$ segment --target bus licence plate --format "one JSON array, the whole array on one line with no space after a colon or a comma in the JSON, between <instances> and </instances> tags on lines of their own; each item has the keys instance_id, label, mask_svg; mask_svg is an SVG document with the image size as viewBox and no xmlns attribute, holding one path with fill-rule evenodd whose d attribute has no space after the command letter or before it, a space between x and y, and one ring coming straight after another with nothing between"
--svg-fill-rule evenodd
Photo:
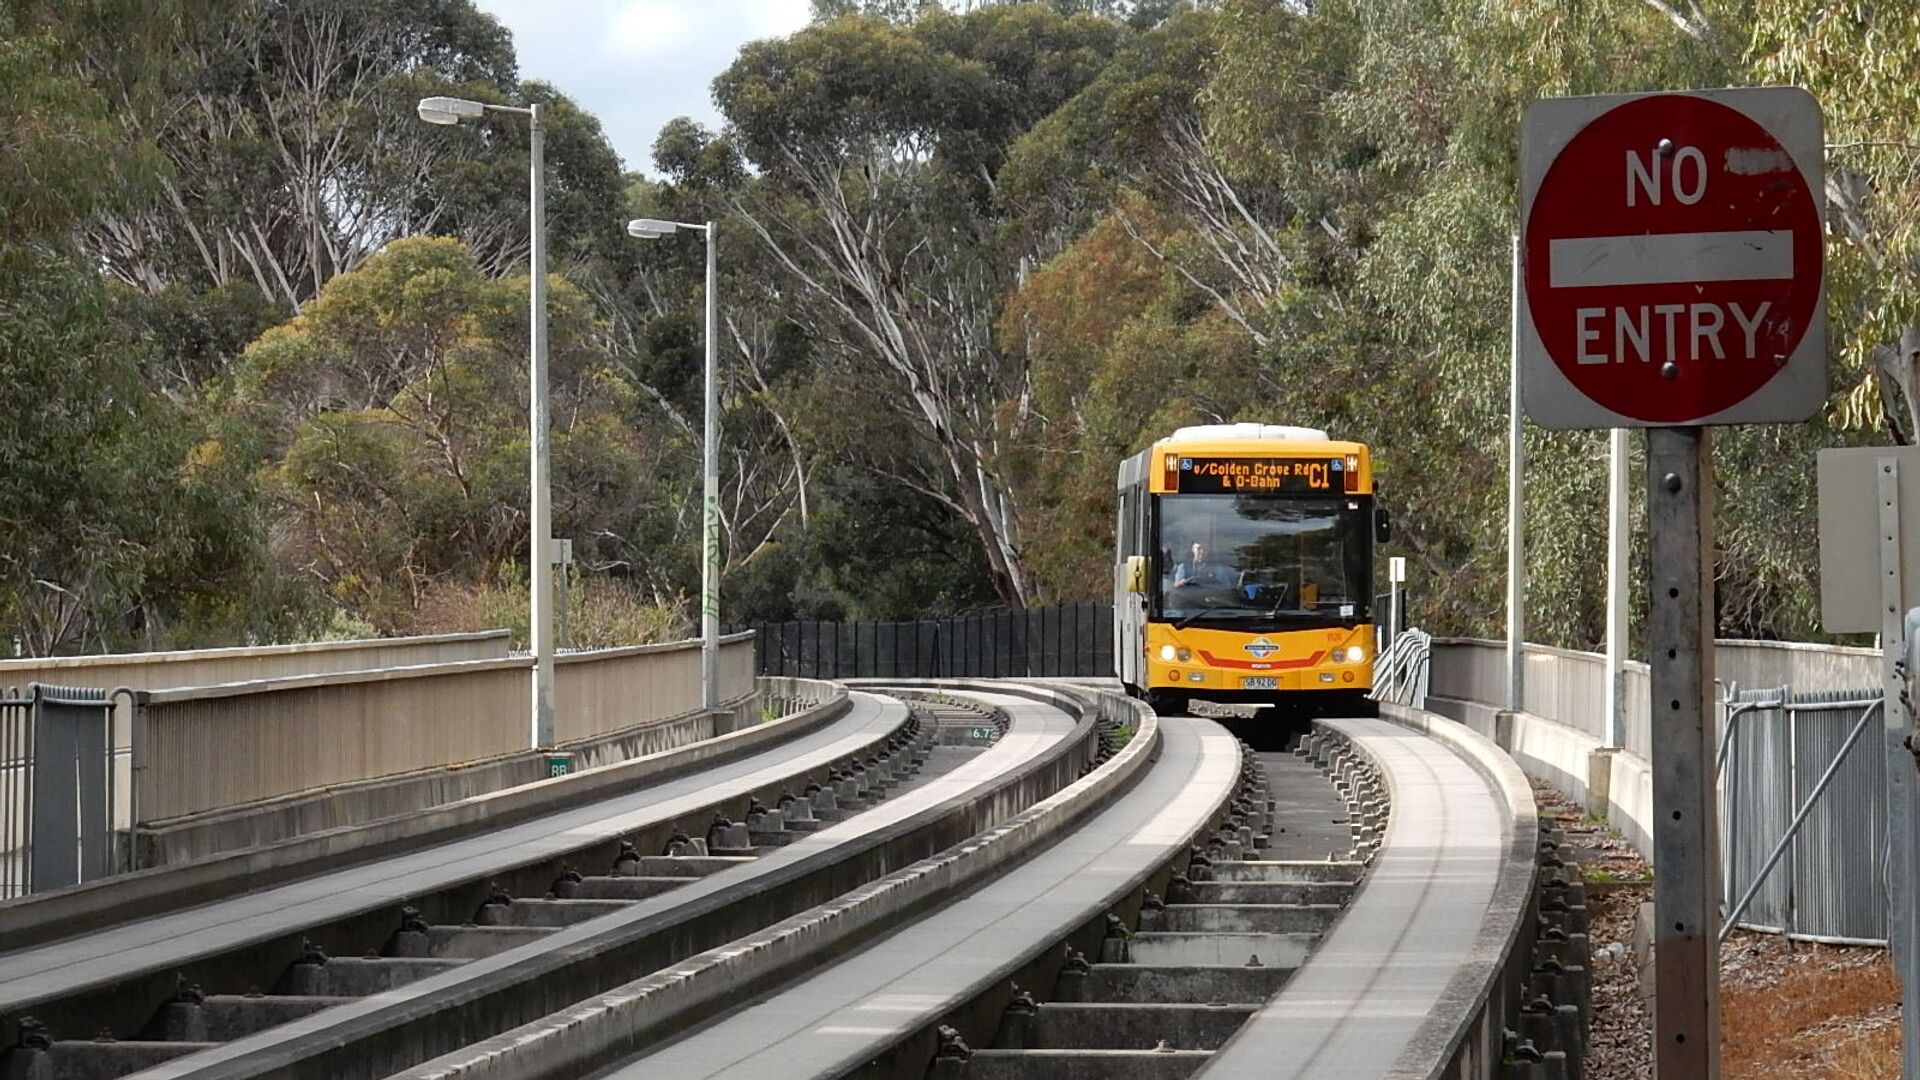
<instances>
[{"instance_id":1,"label":"bus licence plate","mask_svg":"<svg viewBox=\"0 0 1920 1080\"><path fill-rule=\"evenodd\" d=\"M1272 676L1258 676L1254 677L1242 677L1242 688L1252 690L1268 690L1276 688L1276 678Z\"/></svg>"}]
</instances>

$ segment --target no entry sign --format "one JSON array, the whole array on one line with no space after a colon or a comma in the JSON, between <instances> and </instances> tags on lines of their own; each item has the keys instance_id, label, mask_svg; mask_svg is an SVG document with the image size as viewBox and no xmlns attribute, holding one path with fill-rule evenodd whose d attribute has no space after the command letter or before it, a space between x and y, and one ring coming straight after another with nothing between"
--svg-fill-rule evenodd
<instances>
[{"instance_id":1,"label":"no entry sign","mask_svg":"<svg viewBox=\"0 0 1920 1080\"><path fill-rule=\"evenodd\" d=\"M1522 131L1520 370L1525 413L1549 429L1803 421L1820 407L1826 396L1826 342L1823 287L1822 130L1818 104L1804 90L1768 88L1546 100L1528 110Z\"/></svg>"}]
</instances>

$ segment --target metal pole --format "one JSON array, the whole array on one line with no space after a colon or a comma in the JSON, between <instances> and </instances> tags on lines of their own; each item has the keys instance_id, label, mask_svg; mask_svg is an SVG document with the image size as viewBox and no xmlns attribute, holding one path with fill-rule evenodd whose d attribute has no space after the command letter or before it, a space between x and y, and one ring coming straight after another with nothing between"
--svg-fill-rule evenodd
<instances>
[{"instance_id":1,"label":"metal pole","mask_svg":"<svg viewBox=\"0 0 1920 1080\"><path fill-rule=\"evenodd\" d=\"M1920 861L1920 821L1916 821L1916 755L1908 740L1912 732L1908 716L1899 708L1905 688L1901 663L1908 647L1901 545L1905 535L1901 521L1899 461L1890 455L1875 461L1881 575L1881 633L1883 692L1882 722L1888 795L1889 897L1889 940L1902 991L1902 1076L1907 1080L1920 1078L1920 991L1920 904L1915 897L1916 863Z\"/></svg>"},{"instance_id":2,"label":"metal pole","mask_svg":"<svg viewBox=\"0 0 1920 1080\"><path fill-rule=\"evenodd\" d=\"M1916 674L1920 672L1920 608L1909 609L1904 624L1905 673L1885 657L1899 655L1883 637L1883 671L1886 675L1883 721L1889 771L1890 845L1894 855L1889 871L1890 891L1889 928L1902 997L1903 1080L1920 1079L1920 958L1915 955L1914 944L1920 932L1920 903L1916 902L1912 874L1915 833L1913 788L1915 761L1904 736L1895 736L1895 701L1901 702L1909 725L1912 718ZM1890 563L1896 583L1902 577L1898 561ZM1893 817L1894 807L1904 816ZM1883 545L1883 560L1888 553Z\"/></svg>"},{"instance_id":3,"label":"metal pole","mask_svg":"<svg viewBox=\"0 0 1920 1080\"><path fill-rule=\"evenodd\" d=\"M1611 431L1609 445L1607 590L1606 613L1606 660L1607 680L1605 688L1606 747L1622 747L1626 736L1626 705L1624 691L1624 663L1629 650L1628 631L1628 586L1629 564L1628 509L1628 431L1616 428Z\"/></svg>"},{"instance_id":4,"label":"metal pole","mask_svg":"<svg viewBox=\"0 0 1920 1080\"><path fill-rule=\"evenodd\" d=\"M720 701L718 665L720 547L717 432L718 410L716 359L717 300L716 239L713 221L705 224L706 248L705 406L703 457L703 526L702 617L703 705L708 710L718 709Z\"/></svg>"},{"instance_id":5,"label":"metal pole","mask_svg":"<svg viewBox=\"0 0 1920 1080\"><path fill-rule=\"evenodd\" d=\"M1652 736L1655 888L1655 1075L1670 1080L1717 1080L1720 1074L1718 947L1718 836L1715 820L1713 701L1713 512L1710 443L1706 428L1658 427L1647 430Z\"/></svg>"},{"instance_id":6,"label":"metal pole","mask_svg":"<svg viewBox=\"0 0 1920 1080\"><path fill-rule=\"evenodd\" d=\"M1404 626L1403 600L1402 598L1407 568L1406 557L1394 556L1389 561L1390 596L1388 632L1381 646L1382 649L1389 648L1403 630Z\"/></svg>"},{"instance_id":7,"label":"metal pole","mask_svg":"<svg viewBox=\"0 0 1920 1080\"><path fill-rule=\"evenodd\" d=\"M549 417L547 363L546 256L543 170L543 105L531 105L530 261L531 287L530 414L531 467L530 560L530 635L534 661L531 737L534 748L550 748L554 742L554 664Z\"/></svg>"},{"instance_id":8,"label":"metal pole","mask_svg":"<svg viewBox=\"0 0 1920 1080\"><path fill-rule=\"evenodd\" d=\"M1509 416L1509 455L1507 597L1507 633L1506 654L1508 674L1507 709L1515 713L1524 709L1524 613L1525 591L1524 540L1524 451L1519 376L1521 271L1519 257L1519 238L1516 232L1512 247L1511 333Z\"/></svg>"}]
</instances>

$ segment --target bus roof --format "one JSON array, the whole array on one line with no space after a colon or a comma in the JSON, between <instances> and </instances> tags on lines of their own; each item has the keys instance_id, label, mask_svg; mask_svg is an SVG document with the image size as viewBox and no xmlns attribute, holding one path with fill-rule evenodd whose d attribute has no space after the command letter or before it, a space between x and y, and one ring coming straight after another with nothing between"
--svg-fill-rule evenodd
<instances>
[{"instance_id":1,"label":"bus roof","mask_svg":"<svg viewBox=\"0 0 1920 1080\"><path fill-rule=\"evenodd\" d=\"M1329 442L1327 433L1321 429L1297 426L1244 422L1242 423L1188 426L1180 428L1161 442L1216 442L1232 440L1265 440L1295 442Z\"/></svg>"},{"instance_id":2,"label":"bus roof","mask_svg":"<svg viewBox=\"0 0 1920 1080\"><path fill-rule=\"evenodd\" d=\"M1259 456L1280 453L1319 453L1370 456L1365 445L1355 441L1331 439L1324 430L1297 426L1241 423L1225 425L1205 425L1180 428L1171 435L1155 442L1145 453L1160 451L1223 456Z\"/></svg>"}]
</instances>

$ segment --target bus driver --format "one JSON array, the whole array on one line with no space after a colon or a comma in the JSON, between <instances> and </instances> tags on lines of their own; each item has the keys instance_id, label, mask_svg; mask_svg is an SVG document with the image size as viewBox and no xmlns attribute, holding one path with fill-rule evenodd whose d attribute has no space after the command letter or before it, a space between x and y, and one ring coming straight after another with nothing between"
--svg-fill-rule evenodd
<instances>
[{"instance_id":1,"label":"bus driver","mask_svg":"<svg viewBox=\"0 0 1920 1080\"><path fill-rule=\"evenodd\" d=\"M1188 560L1174 567L1174 587L1207 586L1226 586L1231 584L1227 571L1210 559L1207 547L1203 542L1195 541L1191 546Z\"/></svg>"}]
</instances>

